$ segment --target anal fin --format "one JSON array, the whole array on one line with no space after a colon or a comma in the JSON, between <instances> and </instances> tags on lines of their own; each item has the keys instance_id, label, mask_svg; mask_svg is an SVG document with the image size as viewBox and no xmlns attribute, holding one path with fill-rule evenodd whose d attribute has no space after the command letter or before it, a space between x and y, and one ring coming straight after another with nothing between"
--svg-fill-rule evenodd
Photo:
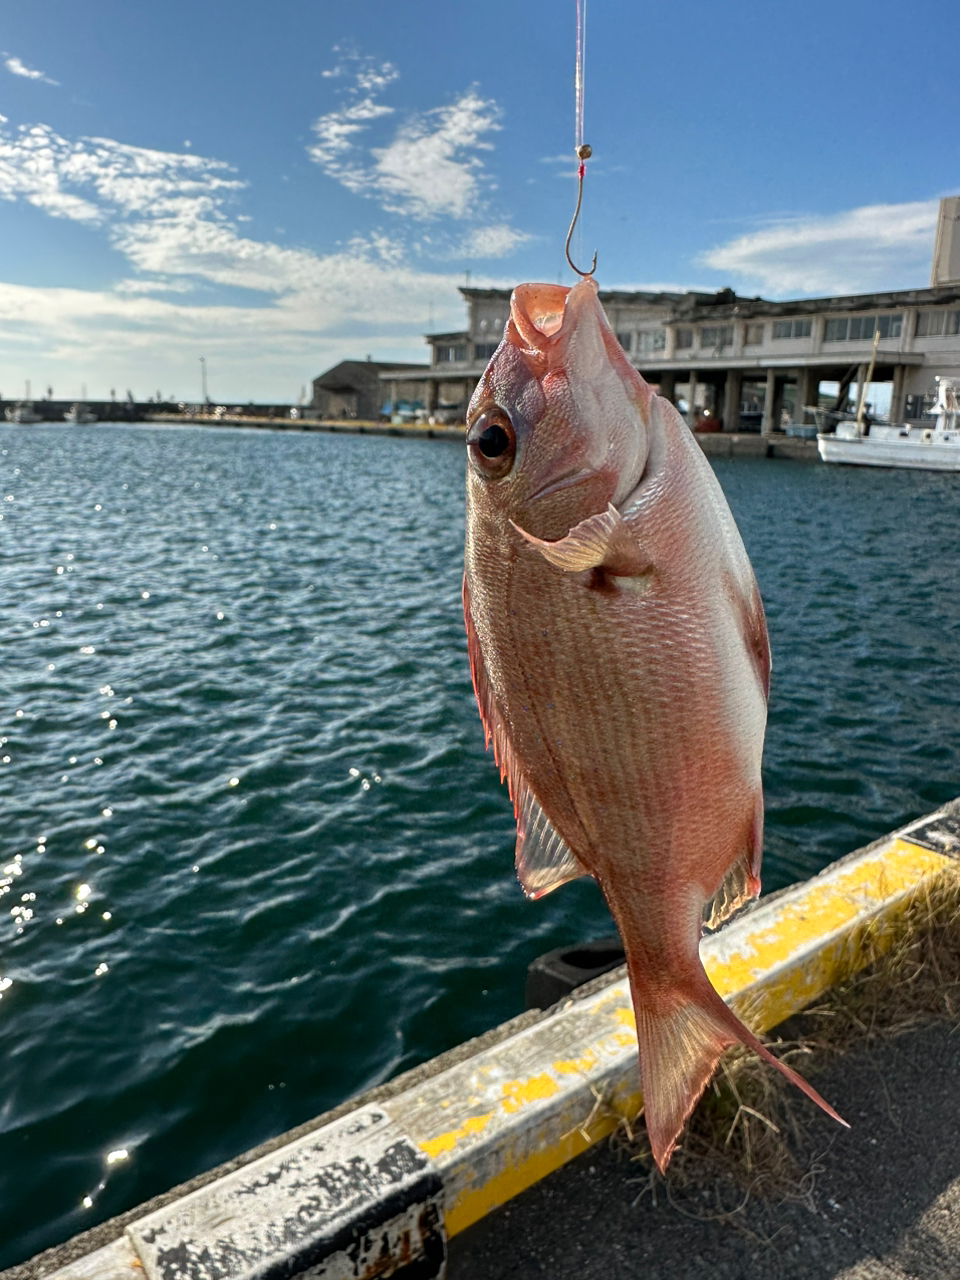
<instances>
[{"instance_id":1,"label":"anal fin","mask_svg":"<svg viewBox=\"0 0 960 1280\"><path fill-rule=\"evenodd\" d=\"M743 849L726 873L720 886L706 902L702 912L702 925L705 930L715 931L750 902L758 896L761 887L760 876L763 836L763 793L758 787Z\"/></svg>"},{"instance_id":2,"label":"anal fin","mask_svg":"<svg viewBox=\"0 0 960 1280\"><path fill-rule=\"evenodd\" d=\"M517 809L518 831L516 850L516 867L518 877L526 895L531 898L539 898L571 880L588 873L579 860L556 830L529 788L523 784Z\"/></svg>"}]
</instances>

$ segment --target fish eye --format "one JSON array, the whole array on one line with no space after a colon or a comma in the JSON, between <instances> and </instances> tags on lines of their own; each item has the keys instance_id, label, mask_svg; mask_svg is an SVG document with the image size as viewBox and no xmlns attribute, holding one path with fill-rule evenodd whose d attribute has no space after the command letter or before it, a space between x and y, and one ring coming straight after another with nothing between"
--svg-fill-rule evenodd
<instances>
[{"instance_id":1,"label":"fish eye","mask_svg":"<svg viewBox=\"0 0 960 1280\"><path fill-rule=\"evenodd\" d=\"M466 437L470 459L479 472L489 478L500 478L508 473L512 467L516 450L516 435L508 417L501 409L493 408L482 413L469 428Z\"/></svg>"}]
</instances>

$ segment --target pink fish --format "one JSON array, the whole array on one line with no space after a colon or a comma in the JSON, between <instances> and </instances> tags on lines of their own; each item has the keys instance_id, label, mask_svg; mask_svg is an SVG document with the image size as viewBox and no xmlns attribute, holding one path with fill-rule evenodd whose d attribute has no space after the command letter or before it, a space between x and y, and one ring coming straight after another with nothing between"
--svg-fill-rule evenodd
<instances>
[{"instance_id":1,"label":"pink fish","mask_svg":"<svg viewBox=\"0 0 960 1280\"><path fill-rule=\"evenodd\" d=\"M592 278L571 288L527 283L514 290L506 332L471 401L468 417L468 468L464 606L475 692L486 732L513 798L518 827L515 865L527 896L538 897L584 873L600 884L624 943L636 1019L645 1115L653 1155L664 1170L687 1119L727 1046L747 1044L839 1120L813 1088L771 1054L731 1011L709 982L698 953L702 925L714 927L759 892L763 818L761 763L771 659L762 605L749 560L718 482L687 427L669 401L656 396L630 364L607 324Z\"/></svg>"}]
</instances>

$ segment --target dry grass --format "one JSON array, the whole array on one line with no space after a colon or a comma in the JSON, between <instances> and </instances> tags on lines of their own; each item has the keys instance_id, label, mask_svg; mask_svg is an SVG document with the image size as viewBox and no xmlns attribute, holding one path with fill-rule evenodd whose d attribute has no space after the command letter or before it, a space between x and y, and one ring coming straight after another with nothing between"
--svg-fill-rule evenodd
<instances>
[{"instance_id":1,"label":"dry grass","mask_svg":"<svg viewBox=\"0 0 960 1280\"><path fill-rule=\"evenodd\" d=\"M641 1167L638 1198L661 1195L677 1209L700 1218L738 1218L750 1199L801 1201L812 1208L816 1179L826 1152L822 1140L811 1136L811 1106L784 1078L746 1050L728 1053L692 1117L663 1179L655 1169L642 1125L615 1133L612 1142ZM861 971L830 990L820 1001L781 1027L771 1045L780 1057L813 1081L819 1068L838 1055L879 1038L895 1037L934 1020L960 1024L960 868L925 887L895 919L870 927L857 942Z\"/></svg>"}]
</instances>

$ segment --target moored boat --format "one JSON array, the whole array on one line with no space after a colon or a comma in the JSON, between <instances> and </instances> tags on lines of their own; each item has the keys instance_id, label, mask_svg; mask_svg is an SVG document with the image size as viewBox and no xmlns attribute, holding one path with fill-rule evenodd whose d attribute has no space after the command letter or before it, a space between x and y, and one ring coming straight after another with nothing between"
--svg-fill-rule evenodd
<instances>
[{"instance_id":1,"label":"moored boat","mask_svg":"<svg viewBox=\"0 0 960 1280\"><path fill-rule=\"evenodd\" d=\"M825 462L886 467L948 471L960 471L960 381L939 376L937 402L930 412L937 414L934 426L910 424L866 424L861 413L855 420L841 420L833 433L820 433L817 438L820 456Z\"/></svg>"},{"instance_id":2,"label":"moored boat","mask_svg":"<svg viewBox=\"0 0 960 1280\"><path fill-rule=\"evenodd\" d=\"M38 423L43 420L42 416L36 412L30 390L30 383L28 380L25 384L25 393L24 398L6 409L4 413L5 418L9 423L26 424Z\"/></svg>"},{"instance_id":3,"label":"moored boat","mask_svg":"<svg viewBox=\"0 0 960 1280\"><path fill-rule=\"evenodd\" d=\"M88 406L82 402L76 402L64 413L64 420L69 423L76 424L89 424L98 422L96 414L89 410Z\"/></svg>"},{"instance_id":4,"label":"moored boat","mask_svg":"<svg viewBox=\"0 0 960 1280\"><path fill-rule=\"evenodd\" d=\"M32 400L22 400L5 410L5 418L9 423L25 424L40 423L43 419L35 410Z\"/></svg>"}]
</instances>

